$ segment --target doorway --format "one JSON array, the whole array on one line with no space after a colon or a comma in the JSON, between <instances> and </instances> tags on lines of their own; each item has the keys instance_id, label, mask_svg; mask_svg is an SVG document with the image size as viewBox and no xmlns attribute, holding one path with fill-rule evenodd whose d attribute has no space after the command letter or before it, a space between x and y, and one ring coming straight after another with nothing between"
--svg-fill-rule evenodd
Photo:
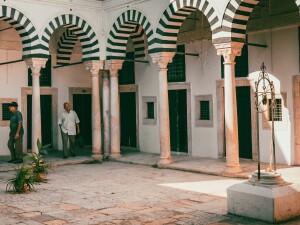
<instances>
[{"instance_id":1,"label":"doorway","mask_svg":"<svg viewBox=\"0 0 300 225\"><path fill-rule=\"evenodd\" d=\"M239 151L239 157L241 158L248 159L252 159L252 137L251 116L251 112L250 87L245 86L243 87L237 87L236 90L237 105L238 127Z\"/></svg>"},{"instance_id":2,"label":"doorway","mask_svg":"<svg viewBox=\"0 0 300 225\"><path fill-rule=\"evenodd\" d=\"M52 95L40 95L41 115L41 125L42 139L41 141L43 145L53 144L52 143L52 133L53 135L52 128ZM27 95L27 149L31 149L32 147L32 141L31 143L32 135L32 95Z\"/></svg>"},{"instance_id":3,"label":"doorway","mask_svg":"<svg viewBox=\"0 0 300 225\"><path fill-rule=\"evenodd\" d=\"M80 121L80 131L81 135L84 140L84 144L90 146L92 145L92 129L91 122L92 124L91 118L92 108L91 101L92 99L91 94L73 94L73 109L77 114Z\"/></svg>"},{"instance_id":4,"label":"doorway","mask_svg":"<svg viewBox=\"0 0 300 225\"><path fill-rule=\"evenodd\" d=\"M136 109L136 92L122 92L124 93L120 93L120 124L121 138L120 142L122 147L137 148L137 138Z\"/></svg>"},{"instance_id":5,"label":"doorway","mask_svg":"<svg viewBox=\"0 0 300 225\"><path fill-rule=\"evenodd\" d=\"M183 89L181 90L170 90L168 91L169 97L169 107L170 129L170 133L171 151L175 152L179 152L188 153L188 147L187 116L187 90Z\"/></svg>"}]
</instances>

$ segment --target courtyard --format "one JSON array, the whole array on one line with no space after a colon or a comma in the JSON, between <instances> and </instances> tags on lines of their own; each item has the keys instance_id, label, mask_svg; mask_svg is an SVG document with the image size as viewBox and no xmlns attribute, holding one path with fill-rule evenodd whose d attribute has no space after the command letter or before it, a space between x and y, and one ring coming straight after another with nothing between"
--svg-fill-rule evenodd
<instances>
[{"instance_id":1,"label":"courtyard","mask_svg":"<svg viewBox=\"0 0 300 225\"><path fill-rule=\"evenodd\" d=\"M80 225L89 224L151 224L155 225L164 224L211 224L215 225L238 224L268 224L259 221L228 215L226 207L226 188L234 184L245 181L242 179L230 178L165 169L158 169L147 166L128 164L117 162L104 162L100 164L82 164L57 166L48 174L48 182L35 186L36 191L24 194L13 194L5 192L6 180L13 176L13 171L0 172L0 224L7 225L13 224L46 225L76 224ZM281 224L300 224L300 218ZM296 174L298 168L291 168L289 174Z\"/></svg>"}]
</instances>

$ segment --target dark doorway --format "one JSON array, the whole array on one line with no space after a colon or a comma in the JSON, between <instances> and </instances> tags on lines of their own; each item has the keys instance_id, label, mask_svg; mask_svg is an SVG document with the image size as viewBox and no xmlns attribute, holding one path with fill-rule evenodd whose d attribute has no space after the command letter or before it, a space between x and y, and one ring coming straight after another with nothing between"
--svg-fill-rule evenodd
<instances>
[{"instance_id":1,"label":"dark doorway","mask_svg":"<svg viewBox=\"0 0 300 225\"><path fill-rule=\"evenodd\" d=\"M120 114L121 136L121 146L124 147L130 147L135 148L137 147L136 116L136 93L134 92L128 92L124 93L120 93Z\"/></svg>"},{"instance_id":2,"label":"dark doorway","mask_svg":"<svg viewBox=\"0 0 300 225\"><path fill-rule=\"evenodd\" d=\"M50 95L41 95L40 97L41 111L41 124L42 140L41 140L43 145L52 144L52 96ZM27 148L30 149L32 148L32 142L31 144L32 134L32 95L27 95Z\"/></svg>"},{"instance_id":3,"label":"dark doorway","mask_svg":"<svg viewBox=\"0 0 300 225\"><path fill-rule=\"evenodd\" d=\"M169 96L169 106L170 128L170 133L171 151L178 152L188 152L188 146L187 123L187 91L185 90L171 90L168 92Z\"/></svg>"},{"instance_id":4,"label":"dark doorway","mask_svg":"<svg viewBox=\"0 0 300 225\"><path fill-rule=\"evenodd\" d=\"M248 159L252 159L252 138L251 117L251 111L250 88L251 87L248 86L244 87L236 87L237 105L238 125L239 147L239 157L242 158Z\"/></svg>"},{"instance_id":5,"label":"dark doorway","mask_svg":"<svg viewBox=\"0 0 300 225\"><path fill-rule=\"evenodd\" d=\"M73 94L73 109L77 114L80 121L80 132L84 140L84 144L87 145L92 145L92 129L91 122L92 124L91 117L91 112L92 108L91 101L91 94Z\"/></svg>"}]
</instances>

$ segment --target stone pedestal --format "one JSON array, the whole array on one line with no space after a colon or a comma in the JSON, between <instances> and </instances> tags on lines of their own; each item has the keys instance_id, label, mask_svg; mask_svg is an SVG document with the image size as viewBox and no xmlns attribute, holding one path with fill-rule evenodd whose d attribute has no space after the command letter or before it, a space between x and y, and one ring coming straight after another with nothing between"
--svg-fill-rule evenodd
<instances>
[{"instance_id":1,"label":"stone pedestal","mask_svg":"<svg viewBox=\"0 0 300 225\"><path fill-rule=\"evenodd\" d=\"M248 181L243 183L234 185L227 189L227 203L228 213L255 219L274 223L287 220L300 215L300 185L284 183L284 184L280 181L281 184L277 185L270 185L268 181L261 184L255 181L253 182ZM278 180L278 177L274 178Z\"/></svg>"}]
</instances>

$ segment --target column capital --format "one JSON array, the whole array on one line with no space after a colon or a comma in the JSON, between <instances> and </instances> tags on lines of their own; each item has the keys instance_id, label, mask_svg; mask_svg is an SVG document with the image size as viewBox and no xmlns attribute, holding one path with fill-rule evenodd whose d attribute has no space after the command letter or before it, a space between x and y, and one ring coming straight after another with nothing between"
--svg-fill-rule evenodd
<instances>
[{"instance_id":1,"label":"column capital","mask_svg":"<svg viewBox=\"0 0 300 225\"><path fill-rule=\"evenodd\" d=\"M225 63L232 63L235 61L235 57L237 56L241 56L241 54L244 43L236 42L229 42L231 43L227 43L215 44L215 48L217 49L217 53L218 55L222 55L224 57Z\"/></svg>"},{"instance_id":2,"label":"column capital","mask_svg":"<svg viewBox=\"0 0 300 225\"><path fill-rule=\"evenodd\" d=\"M84 63L86 67L86 69L90 71L92 76L99 76L99 70L104 68L104 61L102 60L88 60L90 61L85 61Z\"/></svg>"},{"instance_id":3,"label":"column capital","mask_svg":"<svg viewBox=\"0 0 300 225\"><path fill-rule=\"evenodd\" d=\"M158 52L160 53L156 53L150 54L152 59L153 63L158 63L159 67L159 69L167 69L168 63L171 63L175 54L175 52Z\"/></svg>"},{"instance_id":4,"label":"column capital","mask_svg":"<svg viewBox=\"0 0 300 225\"><path fill-rule=\"evenodd\" d=\"M40 72L41 68L45 68L47 60L49 59L45 58L27 58L29 59L25 59L25 62L28 68L30 68L32 71L32 76L37 76L35 75L39 76L40 74Z\"/></svg>"},{"instance_id":5,"label":"column capital","mask_svg":"<svg viewBox=\"0 0 300 225\"><path fill-rule=\"evenodd\" d=\"M118 71L122 69L122 67L124 60L107 60L105 63L105 69L110 71L110 75L111 77L118 76Z\"/></svg>"}]
</instances>

